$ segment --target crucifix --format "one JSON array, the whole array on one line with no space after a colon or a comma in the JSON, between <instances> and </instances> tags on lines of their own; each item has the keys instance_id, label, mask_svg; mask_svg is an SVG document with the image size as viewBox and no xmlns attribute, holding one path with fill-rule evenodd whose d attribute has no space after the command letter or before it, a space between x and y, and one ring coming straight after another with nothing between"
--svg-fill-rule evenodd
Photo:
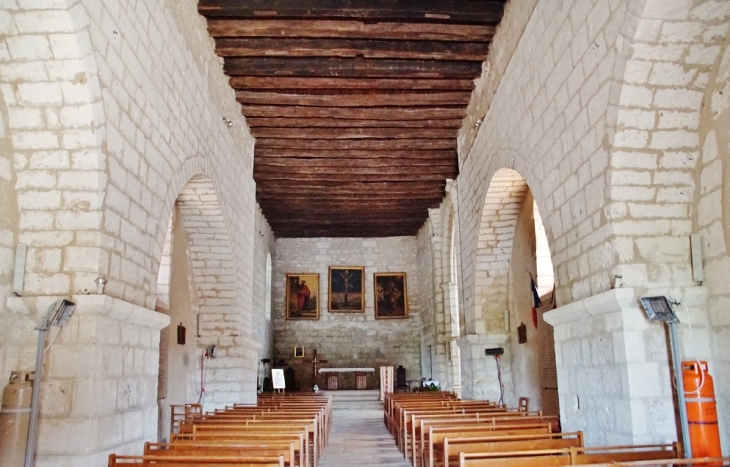
<instances>
[{"instance_id":1,"label":"crucifix","mask_svg":"<svg viewBox=\"0 0 730 467\"><path fill-rule=\"evenodd\" d=\"M320 363L326 363L329 361L327 360L322 360L318 359L317 355L317 351L315 348L313 351L313 358L308 362L313 364L313 374L316 378L317 374L317 365Z\"/></svg>"}]
</instances>

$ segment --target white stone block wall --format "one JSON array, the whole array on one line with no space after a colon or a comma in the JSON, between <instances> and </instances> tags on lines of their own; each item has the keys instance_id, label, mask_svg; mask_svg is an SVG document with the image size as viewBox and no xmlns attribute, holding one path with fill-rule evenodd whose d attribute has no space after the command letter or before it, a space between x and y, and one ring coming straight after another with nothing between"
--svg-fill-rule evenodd
<instances>
[{"instance_id":1,"label":"white stone block wall","mask_svg":"<svg viewBox=\"0 0 730 467\"><path fill-rule=\"evenodd\" d=\"M695 184L699 197L697 212L697 230L702 236L703 255L706 278L704 284L708 289L708 300L709 320L712 330L708 344L712 346L714 361L709 370L715 381L716 392L721 433L725 441L724 454L730 453L730 388L730 297L730 288L727 279L730 268L730 211L726 203L730 196L730 49L727 39L727 27L724 34L725 40L711 74L710 85L704 97L700 132L702 144L699 163L699 179L695 171Z\"/></svg>"},{"instance_id":2,"label":"white stone block wall","mask_svg":"<svg viewBox=\"0 0 730 467\"><path fill-rule=\"evenodd\" d=\"M272 312L268 319L266 315L266 266L267 254L271 255L272 265L271 290L268 297L273 298L273 265L275 254L275 238L266 220L261 211L257 209L255 233L256 241L253 283L253 291L251 295L253 321L252 325L253 335L259 338L256 343L259 347L258 356L259 361L264 358L273 358L273 303L269 304Z\"/></svg>"},{"instance_id":3,"label":"white stone block wall","mask_svg":"<svg viewBox=\"0 0 730 467\"><path fill-rule=\"evenodd\" d=\"M477 89L470 113L460 136L459 204L464 290L468 332L475 332L482 296L478 286L481 264L478 257L481 214L493 176L501 168L515 169L527 181L543 217L556 271L558 303L565 304L603 293L611 288L614 275L623 275L624 283L640 288L692 286L687 236L720 218L718 196L710 177L697 178L701 145L706 139L712 89L727 37L728 7L725 1L616 1L567 2L556 8L553 2L537 1L533 11L507 9L504 24L515 24L514 28L500 27L491 50L509 50L508 57L498 55L487 63ZM712 257L712 273L718 281L727 276L724 252ZM727 411L726 385L719 383L721 411ZM725 332L722 318L714 328L715 340ZM713 306L723 300L724 288L716 287L717 300L707 302ZM728 146L719 144L719 154L723 158ZM724 98L717 96L716 108ZM476 128L477 117L484 121Z\"/></svg>"},{"instance_id":4,"label":"white stone block wall","mask_svg":"<svg viewBox=\"0 0 730 467\"><path fill-rule=\"evenodd\" d=\"M459 313L458 278L459 260L451 256L459 253L454 248L452 237L456 213L454 196L456 191L456 184L449 181L446 196L439 207L429 210L429 219L420 230L417 237L420 284L430 284L432 298L423 309L421 315L421 334L422 372L427 377L440 381L443 389L452 390L460 394L461 388L461 363L458 347L454 344L460 333ZM423 289L424 297L429 295L429 289Z\"/></svg>"},{"instance_id":5,"label":"white stone block wall","mask_svg":"<svg viewBox=\"0 0 730 467\"><path fill-rule=\"evenodd\" d=\"M707 339L708 327L705 308L707 291L700 287L682 289L676 288L654 289L646 291L629 288L618 288L559 308L545 314L545 319L555 327L556 355L562 427L564 431L584 430L587 445L638 444L677 441L675 425L670 362L668 358L670 353L664 323L649 322L637 298L644 295L666 295L684 304L676 308L681 323L678 334L682 360L697 358L705 360L709 357L709 346L701 343ZM692 320L692 334L688 323Z\"/></svg>"},{"instance_id":6,"label":"white stone block wall","mask_svg":"<svg viewBox=\"0 0 730 467\"><path fill-rule=\"evenodd\" d=\"M0 190L10 187L13 200L7 219L18 219L0 227L3 248L18 242L29 244L25 296L43 295L60 296L94 293L98 276L107 278L106 295L125 304L154 309L156 298L156 285L163 244L175 200L192 178L201 174L209 180L220 209L226 252L235 286L226 292L217 286L215 294L233 292L233 296L214 297L201 285L197 292L230 318L212 341L222 345L222 358L212 365L210 390L222 396L216 402L249 401L255 397L256 363L263 338L253 331L252 303L256 213L255 188L252 176L253 141L213 48L204 19L197 14L197 1L167 2L156 0L134 2L85 0L74 2L6 2L1 13L0 86L4 104L1 114L6 117L7 150L0 158ZM35 335L31 330L45 309L21 315L2 312L3 329L13 329L14 338L2 342L2 369L4 373L19 366L32 349ZM54 465L70 465L75 456L65 447L46 445L42 460L63 454L64 460L54 460ZM144 387L143 397L155 399L156 383ZM155 433L141 432L135 443L154 438ZM9 277L0 272L4 299ZM103 447L91 444L78 451L88 453ZM145 424L156 418L156 412L145 413ZM222 120L225 116L235 123L230 129ZM118 407L118 413L134 412L132 408ZM223 253L208 247L207 256ZM5 261L9 251L2 249L0 260Z\"/></svg>"},{"instance_id":7,"label":"white stone block wall","mask_svg":"<svg viewBox=\"0 0 730 467\"><path fill-rule=\"evenodd\" d=\"M111 452L131 454L142 451L144 441L157 438L157 379L160 329L169 324L169 317L129 303L103 295L76 295L70 298L76 303L76 310L63 328L52 327L47 338L49 343L57 332L53 346L46 352L40 406L42 416L39 425L36 466L103 465ZM8 308L16 314L39 319L34 310L44 309L54 301L50 297L29 298L14 297L8 300Z\"/></svg>"},{"instance_id":8,"label":"white stone block wall","mask_svg":"<svg viewBox=\"0 0 730 467\"><path fill-rule=\"evenodd\" d=\"M437 282L434 277L434 270L437 259L434 254L435 241L440 242L441 238L437 238L437 228L434 227L432 218L428 219L417 235L418 266L419 282L421 286L421 294L428 290L432 292L422 296L424 300L420 315L420 371L426 379L442 380L439 376L443 367L439 361L439 350L438 341L440 336L439 331L436 327L437 315L444 312L437 307Z\"/></svg>"},{"instance_id":9,"label":"white stone block wall","mask_svg":"<svg viewBox=\"0 0 730 467\"><path fill-rule=\"evenodd\" d=\"M419 350L420 315L423 305L421 293L423 286L419 281L416 238L411 237L365 238L327 238L277 239L274 266L274 296L275 356L294 368L303 390L311 383L312 364L304 362L311 359L312 350L316 348L320 359L327 359L329 367L371 367L404 365L408 378L419 378L421 373ZM365 313L331 313L327 312L328 296L328 275L330 266L363 266L365 270ZM319 273L319 320L286 320L285 307L286 273ZM407 279L408 319L375 319L373 273L406 272ZM304 346L305 359L294 359L292 354L295 345Z\"/></svg>"},{"instance_id":10,"label":"white stone block wall","mask_svg":"<svg viewBox=\"0 0 730 467\"><path fill-rule=\"evenodd\" d=\"M0 205L0 303L4 304L7 296L11 293L13 277L18 217L17 210L14 206L15 202L13 159L12 144L9 131L7 110L0 92L0 146L0 197L3 201ZM0 373L0 383L5 384L9 379L10 371L19 367L19 360L17 355L11 355L8 351L9 343L13 341L18 343L19 339L14 339L11 329L11 319L3 309L0 313Z\"/></svg>"}]
</instances>

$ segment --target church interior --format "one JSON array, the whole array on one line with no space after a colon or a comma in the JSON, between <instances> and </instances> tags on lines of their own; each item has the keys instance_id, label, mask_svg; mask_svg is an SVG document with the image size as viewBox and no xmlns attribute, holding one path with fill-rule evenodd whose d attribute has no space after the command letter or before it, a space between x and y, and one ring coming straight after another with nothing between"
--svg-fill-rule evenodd
<instances>
[{"instance_id":1,"label":"church interior","mask_svg":"<svg viewBox=\"0 0 730 467\"><path fill-rule=\"evenodd\" d=\"M287 393L381 388L384 367L395 368L398 390L410 393L431 384L466 401L499 401L513 408L526 397L532 409L557 418L563 432L583 431L586 446L681 442L682 393L672 378L681 362L702 362L702 384L710 380L722 454L730 454L730 1L724 0L267 0L5 0L0 8L0 372L3 385L33 381L34 457L36 467L105 466L110 453L135 454L148 442L168 440L173 406L197 404L210 411L237 403L252 404L273 389L272 370L284 370Z\"/></svg>"}]
</instances>

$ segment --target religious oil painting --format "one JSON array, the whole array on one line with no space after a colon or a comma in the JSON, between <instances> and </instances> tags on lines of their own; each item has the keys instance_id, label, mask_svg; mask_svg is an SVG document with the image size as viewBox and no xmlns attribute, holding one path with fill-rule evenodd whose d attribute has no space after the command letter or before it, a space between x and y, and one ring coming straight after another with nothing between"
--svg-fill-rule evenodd
<instances>
[{"instance_id":1,"label":"religious oil painting","mask_svg":"<svg viewBox=\"0 0 730 467\"><path fill-rule=\"evenodd\" d=\"M286 318L291 320L300 319L306 319L315 320L319 319L319 274L315 273L286 274Z\"/></svg>"},{"instance_id":2,"label":"religious oil painting","mask_svg":"<svg viewBox=\"0 0 730 467\"><path fill-rule=\"evenodd\" d=\"M407 296L406 273L374 273L374 280L375 308L375 317L379 319L406 318L408 314L407 305Z\"/></svg>"},{"instance_id":3,"label":"religious oil painting","mask_svg":"<svg viewBox=\"0 0 730 467\"><path fill-rule=\"evenodd\" d=\"M329 267L329 301L328 310L331 312L364 312L364 267L333 267Z\"/></svg>"}]
</instances>

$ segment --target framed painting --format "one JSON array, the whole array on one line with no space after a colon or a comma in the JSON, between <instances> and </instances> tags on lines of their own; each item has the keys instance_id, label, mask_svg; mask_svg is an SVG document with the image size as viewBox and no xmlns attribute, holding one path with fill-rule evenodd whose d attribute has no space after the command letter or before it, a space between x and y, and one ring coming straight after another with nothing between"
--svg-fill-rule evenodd
<instances>
[{"instance_id":1,"label":"framed painting","mask_svg":"<svg viewBox=\"0 0 730 467\"><path fill-rule=\"evenodd\" d=\"M319 274L315 273L286 274L286 318L294 320L299 319L319 320Z\"/></svg>"},{"instance_id":2,"label":"framed painting","mask_svg":"<svg viewBox=\"0 0 730 467\"><path fill-rule=\"evenodd\" d=\"M402 272L400 273L374 273L374 280L375 310L375 318L380 319L406 318L408 315L406 273Z\"/></svg>"},{"instance_id":3,"label":"framed painting","mask_svg":"<svg viewBox=\"0 0 730 467\"><path fill-rule=\"evenodd\" d=\"M364 312L364 267L351 267L329 267L329 291L328 310L331 312Z\"/></svg>"}]
</instances>

